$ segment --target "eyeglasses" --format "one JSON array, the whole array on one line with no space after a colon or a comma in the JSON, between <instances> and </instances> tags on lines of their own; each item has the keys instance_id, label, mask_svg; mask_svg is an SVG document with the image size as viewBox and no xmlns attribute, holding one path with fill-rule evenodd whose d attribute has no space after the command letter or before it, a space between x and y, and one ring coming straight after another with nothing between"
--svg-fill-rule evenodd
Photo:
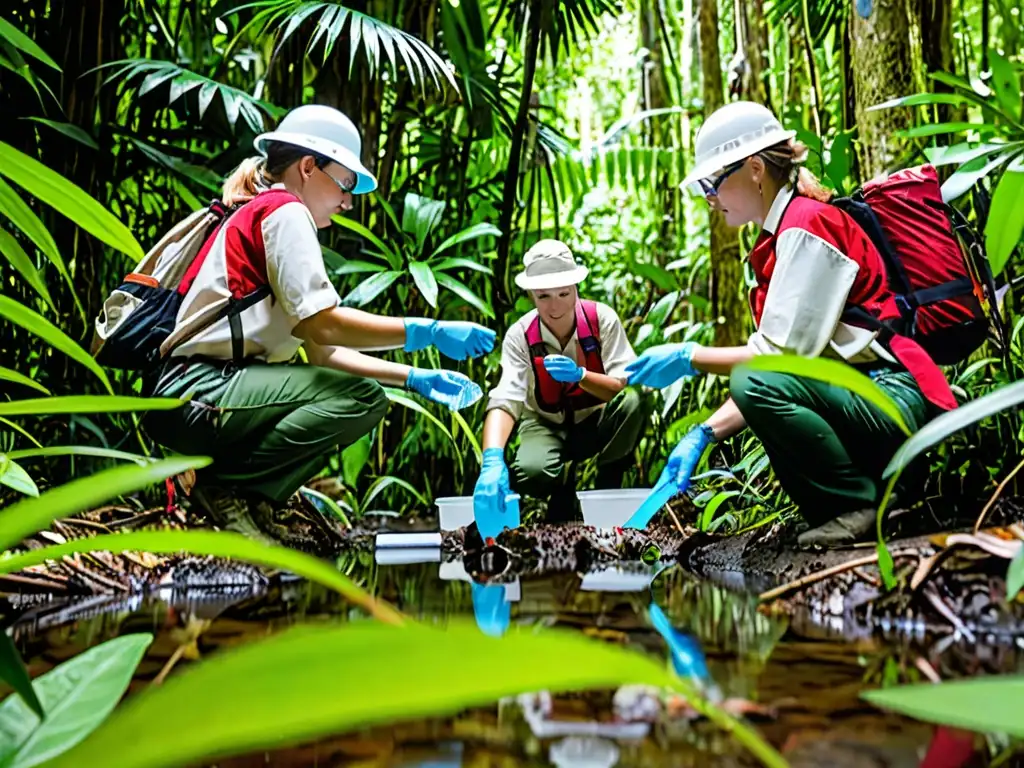
<instances>
[{"instance_id":1,"label":"eyeglasses","mask_svg":"<svg viewBox=\"0 0 1024 768\"><path fill-rule=\"evenodd\" d=\"M357 183L357 179L354 175L351 180L347 180L344 182L340 181L330 174L325 171L327 170L320 169L322 173L328 177L343 193L351 194L354 190Z\"/></svg>"},{"instance_id":2,"label":"eyeglasses","mask_svg":"<svg viewBox=\"0 0 1024 768\"><path fill-rule=\"evenodd\" d=\"M694 182L689 185L690 190L694 195L707 197L716 196L721 186L727 178L742 168L745 163L744 159L725 168L719 176L700 179Z\"/></svg>"}]
</instances>

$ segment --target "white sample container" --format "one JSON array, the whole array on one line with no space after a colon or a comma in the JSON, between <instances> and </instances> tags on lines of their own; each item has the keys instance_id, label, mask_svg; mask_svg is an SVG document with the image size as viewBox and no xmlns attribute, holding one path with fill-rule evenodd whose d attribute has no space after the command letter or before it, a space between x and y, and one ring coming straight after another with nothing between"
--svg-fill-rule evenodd
<instances>
[{"instance_id":1,"label":"white sample container","mask_svg":"<svg viewBox=\"0 0 1024 768\"><path fill-rule=\"evenodd\" d=\"M375 545L377 549L401 548L439 548L443 542L440 532L410 532L408 533L378 533L375 538Z\"/></svg>"},{"instance_id":2,"label":"white sample container","mask_svg":"<svg viewBox=\"0 0 1024 768\"><path fill-rule=\"evenodd\" d=\"M441 530L446 531L454 530L468 526L474 522L473 496L461 496L459 497L442 497L435 500L439 513L439 526ZM520 494L511 494L506 496L506 506L510 507L515 501L517 511ZM507 527L517 527L519 523L519 517L517 513L511 521Z\"/></svg>"},{"instance_id":3,"label":"white sample container","mask_svg":"<svg viewBox=\"0 0 1024 768\"><path fill-rule=\"evenodd\" d=\"M577 496L580 501L584 524L607 529L623 526L650 494L652 489L648 488L634 488L632 489L616 489L581 491L577 492Z\"/></svg>"}]
</instances>

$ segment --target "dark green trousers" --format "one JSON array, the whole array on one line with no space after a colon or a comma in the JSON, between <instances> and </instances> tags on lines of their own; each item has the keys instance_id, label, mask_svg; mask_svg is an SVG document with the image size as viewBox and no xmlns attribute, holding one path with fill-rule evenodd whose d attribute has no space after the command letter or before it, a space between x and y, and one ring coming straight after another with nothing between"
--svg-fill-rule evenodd
<instances>
[{"instance_id":1,"label":"dark green trousers","mask_svg":"<svg viewBox=\"0 0 1024 768\"><path fill-rule=\"evenodd\" d=\"M565 469L568 461L579 462L596 456L598 464L597 488L621 488L622 477L644 425L641 398L636 390L627 387L602 408L573 426L558 425L533 416L523 416L518 425L520 444L511 468L513 486L517 492L537 498L546 498L556 493L574 493L575 489L568 486L568 479Z\"/></svg>"},{"instance_id":2,"label":"dark green trousers","mask_svg":"<svg viewBox=\"0 0 1024 768\"><path fill-rule=\"evenodd\" d=\"M374 381L317 366L255 363L246 365L225 376L223 367L194 361L183 370L170 369L152 394L169 397L192 397L192 402L172 411L148 413L144 424L155 440L179 453L212 456L213 464L199 473L200 482L240 488L283 502L326 465L329 452L347 446L372 430L383 418L388 402L382 387Z\"/></svg>"},{"instance_id":3,"label":"dark green trousers","mask_svg":"<svg viewBox=\"0 0 1024 768\"><path fill-rule=\"evenodd\" d=\"M750 429L761 441L778 480L810 525L819 525L845 512L878 505L886 487L880 477L886 465L906 437L893 421L869 402L846 389L796 375L736 369L730 379L730 393ZM895 400L910 430L917 431L932 415L931 407L909 373L899 369L883 368L871 374L875 382Z\"/></svg>"}]
</instances>

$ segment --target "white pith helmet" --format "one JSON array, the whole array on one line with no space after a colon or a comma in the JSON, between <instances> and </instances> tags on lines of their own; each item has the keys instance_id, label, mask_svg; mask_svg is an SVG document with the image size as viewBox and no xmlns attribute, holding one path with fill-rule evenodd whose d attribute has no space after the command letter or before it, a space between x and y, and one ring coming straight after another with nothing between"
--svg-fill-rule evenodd
<instances>
[{"instance_id":1,"label":"white pith helmet","mask_svg":"<svg viewBox=\"0 0 1024 768\"><path fill-rule=\"evenodd\" d=\"M533 245L524 255L524 271L516 275L514 279L517 285L524 290L545 290L576 285L583 281L589 273L588 267L577 263L567 244L555 239L542 239Z\"/></svg>"},{"instance_id":2,"label":"white pith helmet","mask_svg":"<svg viewBox=\"0 0 1024 768\"><path fill-rule=\"evenodd\" d=\"M352 194L365 194L376 190L377 180L361 163L361 139L353 122L342 112L329 106L313 104L296 107L283 118L275 131L261 134L254 139L254 147L261 155L266 156L266 143L273 141L280 142L310 150L326 157L344 166L356 174L357 180Z\"/></svg>"},{"instance_id":3,"label":"white pith helmet","mask_svg":"<svg viewBox=\"0 0 1024 768\"><path fill-rule=\"evenodd\" d=\"M737 101L726 105L713 112L704 122L697 134L695 144L695 165L680 185L685 187L711 176L720 170L770 147L794 137L797 132L784 129L780 122L771 111L762 105L748 101Z\"/></svg>"}]
</instances>

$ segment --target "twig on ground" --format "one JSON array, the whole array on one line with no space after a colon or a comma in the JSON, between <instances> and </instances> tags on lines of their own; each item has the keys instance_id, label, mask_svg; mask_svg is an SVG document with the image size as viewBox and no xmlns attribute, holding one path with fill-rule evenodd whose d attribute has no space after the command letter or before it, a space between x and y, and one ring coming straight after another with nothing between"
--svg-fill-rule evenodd
<instances>
[{"instance_id":1,"label":"twig on ground","mask_svg":"<svg viewBox=\"0 0 1024 768\"><path fill-rule=\"evenodd\" d=\"M1024 461L1020 461L1015 467L999 484L979 515L974 527L973 532L977 534L981 527L986 516L1006 486L1024 466Z\"/></svg>"}]
</instances>

